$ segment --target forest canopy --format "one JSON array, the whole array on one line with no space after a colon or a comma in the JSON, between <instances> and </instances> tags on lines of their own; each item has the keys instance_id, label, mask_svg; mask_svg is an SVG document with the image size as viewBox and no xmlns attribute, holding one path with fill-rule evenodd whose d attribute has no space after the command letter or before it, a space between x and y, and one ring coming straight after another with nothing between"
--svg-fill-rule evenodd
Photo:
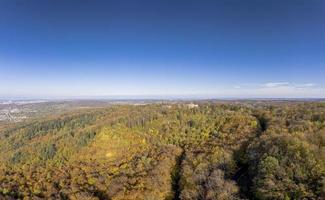
<instances>
[{"instance_id":1,"label":"forest canopy","mask_svg":"<svg viewBox=\"0 0 325 200\"><path fill-rule=\"evenodd\" d=\"M325 103L319 102L275 101L252 101L230 102L199 101L195 102L152 103L144 105L113 105L96 108L81 109L4 126L0 128L0 199L103 199L126 200L139 199L154 200L165 199L169 200L258 199L264 200L273 199L325 199Z\"/></svg>"}]
</instances>

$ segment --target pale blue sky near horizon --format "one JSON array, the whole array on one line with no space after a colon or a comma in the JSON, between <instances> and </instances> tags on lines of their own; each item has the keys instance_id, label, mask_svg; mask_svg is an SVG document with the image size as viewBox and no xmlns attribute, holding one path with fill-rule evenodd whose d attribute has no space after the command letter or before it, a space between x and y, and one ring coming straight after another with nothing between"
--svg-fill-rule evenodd
<instances>
[{"instance_id":1,"label":"pale blue sky near horizon","mask_svg":"<svg viewBox=\"0 0 325 200\"><path fill-rule=\"evenodd\" d=\"M32 0L28 1L16 0L2 0L0 4L0 97L69 97L124 96L173 96L263 98L325 97L325 2L321 0L268 0L264 1L252 0L243 1L237 0L202 1L180 0L171 1L127 0L120 1L84 0Z\"/></svg>"}]
</instances>

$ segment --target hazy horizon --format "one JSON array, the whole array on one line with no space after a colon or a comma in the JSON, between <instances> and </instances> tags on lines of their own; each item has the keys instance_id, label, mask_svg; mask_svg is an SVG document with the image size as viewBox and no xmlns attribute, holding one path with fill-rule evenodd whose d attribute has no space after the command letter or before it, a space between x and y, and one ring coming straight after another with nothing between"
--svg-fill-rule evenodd
<instances>
[{"instance_id":1,"label":"hazy horizon","mask_svg":"<svg viewBox=\"0 0 325 200\"><path fill-rule=\"evenodd\" d=\"M142 95L118 95L114 96L0 96L0 103L3 102L13 101L11 102L30 101L50 102L53 101L89 101L87 100L94 101L129 101L127 100L134 101L132 100L139 101L151 101L149 100L158 101L171 101L175 100L186 101L191 101L212 100L228 101L237 100L248 100L257 101L261 100L264 101L272 100L276 100L309 101L314 101L312 100L321 101L325 101L325 97L221 97L209 96L181 95L177 96L177 95L164 96L158 95L154 96L150 95L146 96Z\"/></svg>"}]
</instances>

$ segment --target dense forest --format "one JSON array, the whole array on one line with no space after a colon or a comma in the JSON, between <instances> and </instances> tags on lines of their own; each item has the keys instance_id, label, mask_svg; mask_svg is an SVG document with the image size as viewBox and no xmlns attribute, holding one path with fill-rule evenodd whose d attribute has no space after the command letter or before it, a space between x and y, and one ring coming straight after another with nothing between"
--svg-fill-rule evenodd
<instances>
[{"instance_id":1,"label":"dense forest","mask_svg":"<svg viewBox=\"0 0 325 200\"><path fill-rule=\"evenodd\" d=\"M40 119L6 125L0 128L0 199L50 199L149 200L192 200L259 199L263 200L274 199L325 199L325 102L268 101L216 102L200 101L195 102L152 103L145 105L112 105L99 108L90 108L58 114Z\"/></svg>"}]
</instances>

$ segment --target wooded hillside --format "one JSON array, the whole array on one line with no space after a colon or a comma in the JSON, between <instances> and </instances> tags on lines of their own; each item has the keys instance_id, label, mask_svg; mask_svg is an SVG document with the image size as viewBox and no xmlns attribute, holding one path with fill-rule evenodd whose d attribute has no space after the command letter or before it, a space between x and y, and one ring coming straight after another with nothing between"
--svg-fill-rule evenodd
<instances>
[{"instance_id":1,"label":"wooded hillside","mask_svg":"<svg viewBox=\"0 0 325 200\"><path fill-rule=\"evenodd\" d=\"M195 104L181 103L159 103L144 105L115 105L102 108L87 109L7 126L0 129L0 199L104 199L125 200L129 199L166 200L260 199L324 199L325 195L325 103L317 102L279 102L275 101L261 102L250 101L246 102L201 102Z\"/></svg>"}]
</instances>

